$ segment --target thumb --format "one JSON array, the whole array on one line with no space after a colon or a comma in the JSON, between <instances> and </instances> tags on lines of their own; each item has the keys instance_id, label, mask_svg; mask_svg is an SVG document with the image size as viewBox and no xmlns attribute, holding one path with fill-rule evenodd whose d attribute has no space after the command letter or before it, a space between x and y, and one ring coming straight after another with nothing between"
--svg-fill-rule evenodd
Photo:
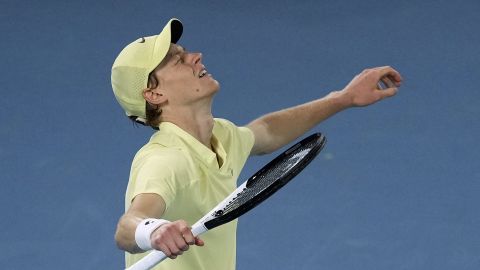
<instances>
[{"instance_id":1,"label":"thumb","mask_svg":"<svg viewBox=\"0 0 480 270\"><path fill-rule=\"evenodd\" d=\"M398 91L399 90L395 87L390 87L392 88L383 89L385 90L380 90L380 92L383 100L384 97L385 98L395 96Z\"/></svg>"},{"instance_id":2,"label":"thumb","mask_svg":"<svg viewBox=\"0 0 480 270\"><path fill-rule=\"evenodd\" d=\"M195 237L195 245L200 246L204 246L204 244L205 244L203 240L198 237Z\"/></svg>"}]
</instances>

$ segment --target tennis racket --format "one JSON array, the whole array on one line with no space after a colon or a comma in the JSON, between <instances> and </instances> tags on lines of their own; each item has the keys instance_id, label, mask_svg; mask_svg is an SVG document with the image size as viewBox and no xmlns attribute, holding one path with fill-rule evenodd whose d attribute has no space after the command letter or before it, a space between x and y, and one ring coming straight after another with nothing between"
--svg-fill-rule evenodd
<instances>
[{"instance_id":1,"label":"tennis racket","mask_svg":"<svg viewBox=\"0 0 480 270\"><path fill-rule=\"evenodd\" d=\"M259 204L285 185L306 167L318 154L322 149L326 141L326 137L319 133L315 133L304 139L291 147L271 161L241 185L225 199L192 226L192 232L195 237L205 232L235 219L239 217ZM155 250L127 269L128 270L143 270L150 269L162 261L167 257L163 252Z\"/></svg>"}]
</instances>

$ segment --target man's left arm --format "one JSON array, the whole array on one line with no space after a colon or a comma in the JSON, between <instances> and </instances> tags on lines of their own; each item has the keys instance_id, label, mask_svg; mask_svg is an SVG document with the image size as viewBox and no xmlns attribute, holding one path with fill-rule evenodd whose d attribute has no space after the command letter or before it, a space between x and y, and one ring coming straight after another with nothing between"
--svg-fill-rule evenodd
<instances>
[{"instance_id":1,"label":"man's left arm","mask_svg":"<svg viewBox=\"0 0 480 270\"><path fill-rule=\"evenodd\" d=\"M251 155L258 155L270 153L284 146L297 138L321 122L340 111L351 107L366 106L388 97L395 95L402 80L401 74L389 66L363 70L363 72L354 77L350 83L341 91L335 91L320 99L265 115L249 123L247 127L251 129L254 134L255 140ZM383 81L388 87L387 89L379 89L378 85L379 81Z\"/></svg>"}]
</instances>

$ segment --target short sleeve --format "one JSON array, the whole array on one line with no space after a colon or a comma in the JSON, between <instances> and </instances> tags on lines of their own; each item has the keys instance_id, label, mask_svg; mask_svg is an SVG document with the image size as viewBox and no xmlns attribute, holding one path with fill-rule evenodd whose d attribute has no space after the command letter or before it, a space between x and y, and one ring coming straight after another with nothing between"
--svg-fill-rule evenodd
<instances>
[{"instance_id":1,"label":"short sleeve","mask_svg":"<svg viewBox=\"0 0 480 270\"><path fill-rule=\"evenodd\" d=\"M225 119L216 118L215 121L215 133L224 144L234 146L235 150L239 150L243 156L249 156L254 144L254 134L249 128L245 127L238 127L233 123Z\"/></svg>"},{"instance_id":2,"label":"short sleeve","mask_svg":"<svg viewBox=\"0 0 480 270\"><path fill-rule=\"evenodd\" d=\"M245 150L244 154L248 156L250 153L253 147L255 140L254 134L253 134L252 130L247 127L243 126L245 127L238 127L237 132L238 130L238 136L242 142L243 146L242 148Z\"/></svg>"},{"instance_id":3,"label":"short sleeve","mask_svg":"<svg viewBox=\"0 0 480 270\"><path fill-rule=\"evenodd\" d=\"M182 164L184 164L184 158L178 153L170 151L157 151L157 153L151 153L136 162L135 173L132 180L129 184L129 193L130 201L138 195L144 193L152 193L160 195L165 202L167 210L174 199L180 187L179 180L182 176Z\"/></svg>"}]
</instances>

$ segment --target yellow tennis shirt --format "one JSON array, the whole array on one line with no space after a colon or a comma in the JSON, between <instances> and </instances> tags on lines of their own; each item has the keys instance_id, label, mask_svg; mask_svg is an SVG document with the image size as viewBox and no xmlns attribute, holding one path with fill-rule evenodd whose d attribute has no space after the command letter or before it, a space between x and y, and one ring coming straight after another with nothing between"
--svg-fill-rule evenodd
<instances>
[{"instance_id":1,"label":"yellow tennis shirt","mask_svg":"<svg viewBox=\"0 0 480 270\"><path fill-rule=\"evenodd\" d=\"M162 218L172 221L183 219L191 226L231 193L236 187L236 181L249 155L254 143L254 137L252 131L245 127L238 127L226 120L215 118L212 140L212 146L215 152L208 148L182 129L172 123L166 122L161 123L158 131L153 135L148 143L137 152L133 161L125 199L125 209L128 209L133 198L137 195L143 193L155 193L160 195L166 203L166 209ZM235 270L236 248L236 232L237 220L205 232L201 237L206 242L204 247L192 246L187 252L173 260L167 259L152 269L161 270ZM139 254L126 253L126 267L130 266L149 252Z\"/></svg>"}]
</instances>

